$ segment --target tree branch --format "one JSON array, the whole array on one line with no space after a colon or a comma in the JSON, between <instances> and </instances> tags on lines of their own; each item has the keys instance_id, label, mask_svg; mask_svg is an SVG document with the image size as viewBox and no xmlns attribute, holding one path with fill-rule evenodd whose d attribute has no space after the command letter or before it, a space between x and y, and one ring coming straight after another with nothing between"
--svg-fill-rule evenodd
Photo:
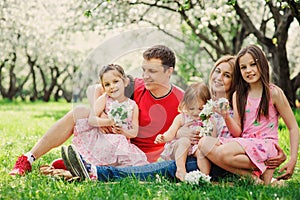
<instances>
[{"instance_id":1,"label":"tree branch","mask_svg":"<svg viewBox=\"0 0 300 200\"><path fill-rule=\"evenodd\" d=\"M246 29L249 30L250 33L254 34L259 41L264 44L268 46L274 45L273 44L271 39L266 37L257 29L256 28L252 22L249 17L243 9L239 6L237 2L233 5L233 6L241 20Z\"/></svg>"},{"instance_id":2,"label":"tree branch","mask_svg":"<svg viewBox=\"0 0 300 200\"><path fill-rule=\"evenodd\" d=\"M272 1L266 1L266 5L267 4L269 8L271 13L272 13L274 20L275 29L277 29L277 27L280 21L281 16L279 12L279 9L278 8L274 6Z\"/></svg>"}]
</instances>

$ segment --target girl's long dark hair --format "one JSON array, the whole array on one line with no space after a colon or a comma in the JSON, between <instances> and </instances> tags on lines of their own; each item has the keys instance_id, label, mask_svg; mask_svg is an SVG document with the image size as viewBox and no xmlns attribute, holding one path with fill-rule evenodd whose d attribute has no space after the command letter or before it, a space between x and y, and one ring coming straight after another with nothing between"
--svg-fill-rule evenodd
<instances>
[{"instance_id":1,"label":"girl's long dark hair","mask_svg":"<svg viewBox=\"0 0 300 200\"><path fill-rule=\"evenodd\" d=\"M264 53L257 45L251 45L241 49L236 58L234 74L234 83L236 91L236 100L238 112L240 117L241 121L240 120L242 131L244 127L245 110L249 89L249 85L243 78L240 70L239 59L247 53L251 55L256 63L258 70L261 75L262 88L263 88L260 102L259 107L256 114L256 120L260 120L261 114L268 118L269 105L270 97L270 88L269 90L270 82L269 65L266 57Z\"/></svg>"}]
</instances>

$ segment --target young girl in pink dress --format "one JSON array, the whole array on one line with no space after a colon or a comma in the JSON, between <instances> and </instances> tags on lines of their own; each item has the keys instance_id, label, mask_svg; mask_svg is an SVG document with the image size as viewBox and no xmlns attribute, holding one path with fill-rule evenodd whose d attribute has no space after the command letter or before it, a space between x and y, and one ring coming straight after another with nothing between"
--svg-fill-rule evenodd
<instances>
[{"instance_id":1,"label":"young girl in pink dress","mask_svg":"<svg viewBox=\"0 0 300 200\"><path fill-rule=\"evenodd\" d=\"M73 143L84 159L88 162L94 165L125 166L133 166L148 164L146 156L140 149L133 144L130 143L129 138L133 138L137 136L138 130L138 108L135 102L125 96L124 91L128 83L128 80L124 72L123 68L117 65L112 64L103 67L100 71L99 75L101 84L105 93L97 99L91 111L88 119L81 119L77 120L74 133ZM103 126L113 126L111 133L107 134L101 132L99 128ZM101 118L101 116L104 113L109 117Z\"/></svg>"},{"instance_id":2,"label":"young girl in pink dress","mask_svg":"<svg viewBox=\"0 0 300 200\"><path fill-rule=\"evenodd\" d=\"M199 116L204 104L210 99L210 93L208 87L203 83L194 83L188 87L181 102L179 106L179 110L181 113L176 116L167 132L158 135L155 140L155 143L163 143L167 142L164 147L164 151L162 152L161 157L165 160L175 160L177 169L176 176L179 180L183 181L186 174L186 169L185 165L187 156L191 155L197 157L197 164L200 170L204 173L208 175L210 169L206 170L206 166L210 163L202 164L207 161L204 156L201 155L198 149L197 141L193 142L188 141L190 144L189 148L186 149L186 145L182 144L182 140L176 139L176 135L179 128L180 128L186 124L190 124L189 128L197 130L204 125ZM212 135L216 136L216 132ZM178 144L178 148L174 147Z\"/></svg>"},{"instance_id":3,"label":"young girl in pink dress","mask_svg":"<svg viewBox=\"0 0 300 200\"><path fill-rule=\"evenodd\" d=\"M233 107L234 113L233 118L229 116L228 112L224 112L224 108L217 108L224 118L228 128L234 138L219 138L220 143L216 143L215 148L204 148L203 145L207 145L210 141L213 146L212 139L204 138L199 143L199 148L204 155L207 155L210 160L219 162L219 166L229 171L242 175L250 175L258 181L267 184L271 182L274 169L268 169L265 163L266 160L277 155L276 145L278 144L278 120L280 115L290 131L290 161L283 167L293 173L297 160L299 137L299 128L290 106L286 97L281 89L270 82L268 61L260 48L254 45L251 45L241 50L237 56L234 73L234 84L236 87L236 91L233 95ZM209 157L209 150L215 151L218 156L214 158ZM258 179L257 176L262 179Z\"/></svg>"}]
</instances>

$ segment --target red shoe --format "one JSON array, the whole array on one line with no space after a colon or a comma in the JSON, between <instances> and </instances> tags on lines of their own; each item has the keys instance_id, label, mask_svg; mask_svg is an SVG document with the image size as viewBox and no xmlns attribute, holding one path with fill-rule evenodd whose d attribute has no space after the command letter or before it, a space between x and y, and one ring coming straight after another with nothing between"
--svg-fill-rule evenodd
<instances>
[{"instance_id":1,"label":"red shoe","mask_svg":"<svg viewBox=\"0 0 300 200\"><path fill-rule=\"evenodd\" d=\"M21 176L25 175L26 172L30 172L32 169L30 162L28 160L27 156L21 155L23 156L18 157L18 158L13 169L10 171L9 175L21 175Z\"/></svg>"},{"instance_id":2,"label":"red shoe","mask_svg":"<svg viewBox=\"0 0 300 200\"><path fill-rule=\"evenodd\" d=\"M62 169L67 170L67 169L62 158L57 158L59 159L55 159L51 164L51 166L52 166L56 169Z\"/></svg>"}]
</instances>

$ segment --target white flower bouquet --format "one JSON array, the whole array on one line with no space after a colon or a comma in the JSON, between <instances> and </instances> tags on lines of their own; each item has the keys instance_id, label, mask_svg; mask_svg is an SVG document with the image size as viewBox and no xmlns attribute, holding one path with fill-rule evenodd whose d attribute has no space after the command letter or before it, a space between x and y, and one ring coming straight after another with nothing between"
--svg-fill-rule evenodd
<instances>
[{"instance_id":1,"label":"white flower bouquet","mask_svg":"<svg viewBox=\"0 0 300 200\"><path fill-rule=\"evenodd\" d=\"M210 119L211 116L214 112L213 108L217 106L223 107L224 103L228 104L228 100L225 98L221 98L216 101L211 100L213 99L208 100L206 104L204 105L202 110L199 115L199 116L203 123L203 126L199 127L198 129L200 133L200 136L209 135L211 135L212 129L213 131L213 125Z\"/></svg>"},{"instance_id":2,"label":"white flower bouquet","mask_svg":"<svg viewBox=\"0 0 300 200\"><path fill-rule=\"evenodd\" d=\"M198 170L196 170L191 172L190 172L185 175L185 177L184 182L185 182L192 185L199 185L203 184L210 183L211 176L210 178L210 176L205 174Z\"/></svg>"},{"instance_id":3,"label":"white flower bouquet","mask_svg":"<svg viewBox=\"0 0 300 200\"><path fill-rule=\"evenodd\" d=\"M127 105L123 103L119 103L115 101L111 104L109 109L108 116L111 120L112 118L116 124L116 125L121 126L124 124L126 124L126 120L128 117L128 105Z\"/></svg>"},{"instance_id":4,"label":"white flower bouquet","mask_svg":"<svg viewBox=\"0 0 300 200\"><path fill-rule=\"evenodd\" d=\"M210 101L209 99L205 105L204 105L202 110L199 115L201 120L204 121L210 118L210 117L213 113L214 102L211 98Z\"/></svg>"}]
</instances>

